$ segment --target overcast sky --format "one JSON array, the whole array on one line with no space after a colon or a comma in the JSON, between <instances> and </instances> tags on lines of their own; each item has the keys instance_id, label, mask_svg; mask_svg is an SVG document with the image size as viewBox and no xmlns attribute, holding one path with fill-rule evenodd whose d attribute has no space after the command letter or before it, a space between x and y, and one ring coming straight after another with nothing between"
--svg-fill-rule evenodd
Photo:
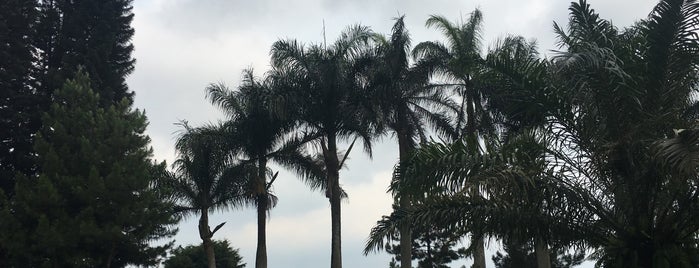
<instances>
[{"instance_id":1,"label":"overcast sky","mask_svg":"<svg viewBox=\"0 0 699 268\"><path fill-rule=\"evenodd\" d=\"M464 19L478 6L484 14L483 40L484 48L506 34L514 34L537 40L543 53L550 55L555 46L552 21L566 25L569 1L553 0L434 0L428 1L406 0L358 0L354 1L310 0L295 1L249 0L136 0L134 4L134 14L136 71L128 78L129 88L136 93L135 106L145 110L150 122L147 132L151 138L156 158L171 163L175 156L173 146L177 127L173 124L181 120L187 120L194 125L224 119L221 113L204 99L207 84L222 82L233 88L238 86L243 68L253 67L258 75L269 69L269 49L274 41L289 38L308 43L323 42L323 20L328 42L332 42L346 26L358 23L369 26L376 32L389 34L394 18L403 14L414 45L422 41L442 39L439 31L425 28L424 21L432 14L442 15L453 21ZM329 203L322 193L310 191L291 174L281 173L273 188L279 199L279 205L272 210L268 225L267 243L269 267L328 267L330 262L330 214ZM352 151L347 169L341 170L340 181L351 198L342 204L342 248L345 267L387 267L390 256L384 253L363 256L361 250L371 228L380 217L390 213L392 200L386 192L392 168L398 157L396 140L386 136L375 148L373 160L358 150ZM213 238L229 240L233 246L239 248L248 267L254 267L256 232L255 210L251 208L231 211L217 211L211 218L211 225L228 222ZM657 0L589 0L593 8L620 28L648 15ZM175 237L177 245L200 243L196 226L198 218L192 217L181 223L179 234ZM452 267L459 267L470 262L466 260L455 263ZM490 246L490 253L496 249L494 241Z\"/></svg>"}]
</instances>

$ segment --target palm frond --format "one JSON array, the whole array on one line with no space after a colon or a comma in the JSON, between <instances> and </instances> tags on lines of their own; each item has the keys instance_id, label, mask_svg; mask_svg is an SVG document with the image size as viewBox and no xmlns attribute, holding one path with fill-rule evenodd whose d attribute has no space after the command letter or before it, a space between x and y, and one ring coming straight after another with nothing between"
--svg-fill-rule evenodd
<instances>
[{"instance_id":1,"label":"palm frond","mask_svg":"<svg viewBox=\"0 0 699 268\"><path fill-rule=\"evenodd\" d=\"M425 21L425 26L428 28L436 28L441 31L447 39L447 43L450 47L457 48L456 51L466 51L461 46L463 45L462 34L458 26L452 24L446 17L438 15L432 15Z\"/></svg>"},{"instance_id":2,"label":"palm frond","mask_svg":"<svg viewBox=\"0 0 699 268\"><path fill-rule=\"evenodd\" d=\"M337 57L348 57L351 59L358 56L360 51L362 50L372 36L373 34L369 27L360 25L353 25L348 27L341 33L340 37L336 40L331 49Z\"/></svg>"},{"instance_id":3,"label":"palm frond","mask_svg":"<svg viewBox=\"0 0 699 268\"><path fill-rule=\"evenodd\" d=\"M284 150L274 156L274 161L287 169L294 171L307 186L313 190L320 190L325 191L326 183L325 181L327 177L324 164L321 159L314 157L309 154L301 147L298 147L293 150Z\"/></svg>"},{"instance_id":4,"label":"palm frond","mask_svg":"<svg viewBox=\"0 0 699 268\"><path fill-rule=\"evenodd\" d=\"M654 157L669 172L678 174L682 176L686 176L695 177L699 168L699 130L695 129L682 129L680 130L675 130L675 137L674 137L656 142L653 147Z\"/></svg>"},{"instance_id":5,"label":"palm frond","mask_svg":"<svg viewBox=\"0 0 699 268\"><path fill-rule=\"evenodd\" d=\"M235 111L239 111L243 109L241 105L235 95L226 85L222 83L216 84L210 84L206 89L206 97L210 102L219 107L225 112ZM229 114L230 116L235 114Z\"/></svg>"}]
</instances>

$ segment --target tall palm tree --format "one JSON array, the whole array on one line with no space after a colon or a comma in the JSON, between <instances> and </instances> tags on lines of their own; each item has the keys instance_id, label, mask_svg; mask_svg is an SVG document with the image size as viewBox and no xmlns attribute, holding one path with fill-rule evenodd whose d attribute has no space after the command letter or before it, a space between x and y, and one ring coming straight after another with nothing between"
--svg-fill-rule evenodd
<instances>
[{"instance_id":1,"label":"tall palm tree","mask_svg":"<svg viewBox=\"0 0 699 268\"><path fill-rule=\"evenodd\" d=\"M252 162L257 169L256 176L248 193L254 201L257 211L257 221L258 229L256 259L255 264L257 268L267 268L266 239L266 229L267 213L276 203L276 198L271 192L271 187L278 173L269 176L268 160L270 160L298 172L311 188L322 188L322 169L313 158L304 153L302 145L309 137L297 137L291 134L297 124L279 107L275 107L275 98L271 83L266 79L259 80L254 76L253 70L244 70L242 83L236 91L229 90L224 84L214 84L207 87L207 96L212 103L218 106L228 115L229 119L224 125L225 131L222 143L234 144L232 148L238 149L233 154L239 156L244 162Z\"/></svg>"},{"instance_id":2,"label":"tall palm tree","mask_svg":"<svg viewBox=\"0 0 699 268\"><path fill-rule=\"evenodd\" d=\"M331 208L332 236L331 268L342 268L341 247L341 205L342 192L339 182L339 171L345 158L339 155L338 142L356 137L361 138L367 151L371 152L371 140L373 135L371 129L372 115L368 114L364 108L368 105L370 96L363 92L366 82L362 73L366 71L368 57L364 55L365 47L371 34L368 28L360 26L348 27L332 45L318 44L306 46L294 40L276 41L272 48L272 75L281 91L278 93L290 102L292 107L297 107L297 117L305 132L318 136L317 143L321 150L327 174L327 186L326 195L329 199Z\"/></svg>"},{"instance_id":3,"label":"tall palm tree","mask_svg":"<svg viewBox=\"0 0 699 268\"><path fill-rule=\"evenodd\" d=\"M449 97L436 87L427 87L428 73L421 69L411 68L409 60L410 46L410 37L404 22L404 15L396 19L389 38L379 35L375 35L376 47L376 64L372 69L371 78L374 100L378 109L382 124L397 137L399 148L399 162L407 160L416 146L416 141L427 142L427 126L430 126L449 138L453 138L457 135L446 112L458 112L457 106ZM412 254L411 228L407 225L400 228L400 244L401 268L411 268ZM407 208L409 204L409 198L400 196L399 192L393 192L399 198L400 208Z\"/></svg>"},{"instance_id":4,"label":"tall palm tree","mask_svg":"<svg viewBox=\"0 0 699 268\"><path fill-rule=\"evenodd\" d=\"M547 90L550 65L548 61L540 59L535 42L528 42L523 37L509 36L500 41L495 48L488 53L484 63L486 67L481 76L488 89L486 93L489 97L488 109L493 114L500 130L500 141L508 147L499 149L518 157L507 160L524 172L532 187L525 187L525 191L508 192L504 189L490 195L494 197L512 202L520 213L530 217L519 221L525 224L504 228L497 234L506 240L520 243L533 241L538 265L541 268L550 268L552 264L548 245L555 242L565 247L569 244L562 243L564 239L550 235L551 223L547 222L551 215L557 214L565 209L548 201L557 198L560 202L564 197L548 185L548 178L553 172L549 169L546 159L551 140L547 138L542 128L546 126L547 110L552 110L558 107L557 103L549 99ZM510 178L506 183L516 182Z\"/></svg>"},{"instance_id":5,"label":"tall palm tree","mask_svg":"<svg viewBox=\"0 0 699 268\"><path fill-rule=\"evenodd\" d=\"M440 78L444 81L435 82L432 86L450 89L457 93L461 100L461 112L457 121L457 129L460 133L459 137L463 137L472 145L478 145L478 138L492 130L492 119L484 106L488 102L478 79L484 60L481 55L481 35L482 13L476 8L465 23L455 24L444 17L433 15L426 22L426 26L436 28L442 31L447 42L443 43L438 41L427 41L419 43L413 50L412 54L417 63L416 68L423 69L431 74L436 78Z\"/></svg>"},{"instance_id":6,"label":"tall palm tree","mask_svg":"<svg viewBox=\"0 0 699 268\"><path fill-rule=\"evenodd\" d=\"M176 147L178 154L178 158L173 164L175 171L166 178L165 185L172 193L176 203L175 211L186 216L194 214L200 214L198 228L203 244L210 268L216 268L212 240L213 235L226 223L221 223L211 230L208 216L211 210L222 209L245 204L251 201L244 195L244 190L251 174L251 170L246 165L234 165L230 156L219 141L220 129L209 127L193 128L183 123L184 130L180 135L177 141Z\"/></svg>"},{"instance_id":7,"label":"tall palm tree","mask_svg":"<svg viewBox=\"0 0 699 268\"><path fill-rule=\"evenodd\" d=\"M447 42L446 44L438 41L428 41L418 44L413 50L413 56L417 61L417 68L425 70L436 76L442 78L446 81L432 86L453 89L461 98L461 104L455 128L459 131L459 137L465 140L468 144L467 148L475 155L483 153L480 143L484 135L493 131L492 118L484 107L486 99L478 80L478 76L482 68L481 45L480 35L481 33L482 15L479 9L475 9L465 23L454 24L442 16L431 16L426 22L426 26L437 28L443 32ZM474 259L475 267L485 268L485 254L483 238L476 235L472 241L475 246ZM478 195L478 185L472 185L472 195Z\"/></svg>"}]
</instances>

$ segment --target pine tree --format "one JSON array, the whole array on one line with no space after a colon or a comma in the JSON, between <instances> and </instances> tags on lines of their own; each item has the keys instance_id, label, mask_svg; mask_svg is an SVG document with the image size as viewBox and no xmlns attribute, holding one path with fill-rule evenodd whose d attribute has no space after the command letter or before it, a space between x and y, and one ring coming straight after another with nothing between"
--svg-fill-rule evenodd
<instances>
[{"instance_id":1,"label":"pine tree","mask_svg":"<svg viewBox=\"0 0 699 268\"><path fill-rule=\"evenodd\" d=\"M50 108L53 91L61 87L66 79L74 76L80 67L87 71L100 98L101 107L117 104L125 98L132 104L134 94L129 91L125 79L134 70L133 47L131 41L134 31L130 24L133 19L131 0L0 0L0 131L0 188L11 197L14 186L14 178L17 173L29 176L35 175L36 164L32 147L34 134L41 128L41 114Z\"/></svg>"},{"instance_id":2,"label":"pine tree","mask_svg":"<svg viewBox=\"0 0 699 268\"><path fill-rule=\"evenodd\" d=\"M0 221L0 228L13 231L1 233L0 238L7 251L11 260L9 267L122 267L128 264L154 265L159 257L163 256L169 245L156 247L148 245L151 240L170 237L173 233L170 228L174 221L166 203L154 188L154 172L158 167L151 162L152 149L148 148L149 138L143 134L147 124L145 114L131 109L129 101L125 99L119 103L105 108L99 107L99 96L92 92L87 75L78 71L76 78L67 82L54 96L55 101L50 110L43 118L43 128L37 136L35 144L40 170L38 177L19 176L14 199L1 207L11 207L0 212L0 217L8 220Z\"/></svg>"},{"instance_id":3,"label":"pine tree","mask_svg":"<svg viewBox=\"0 0 699 268\"><path fill-rule=\"evenodd\" d=\"M41 91L50 96L55 89L60 87L65 79L73 76L79 68L84 68L88 73L95 88L100 96L100 103L102 107L119 103L123 98L127 98L129 102L133 102L133 93L129 92L125 79L133 71L135 61L132 57L133 47L131 40L135 31L130 25L133 18L131 0L76 0L72 1L62 0L42 0L39 7L40 15L37 28L36 47L40 53L40 65L42 70L41 81Z\"/></svg>"},{"instance_id":4,"label":"pine tree","mask_svg":"<svg viewBox=\"0 0 699 268\"><path fill-rule=\"evenodd\" d=\"M36 84L33 78L35 56L33 52L32 38L34 31L34 23L37 17L36 0L6 0L0 2L0 190L11 196L13 190L16 173L30 174L36 169L32 155L32 130L37 130L40 123L40 114L38 110L38 100L34 92Z\"/></svg>"},{"instance_id":5,"label":"pine tree","mask_svg":"<svg viewBox=\"0 0 699 268\"><path fill-rule=\"evenodd\" d=\"M465 247L456 248L461 236L448 230L434 228L429 230L418 229L414 229L412 233L412 244L411 255L412 259L418 261L418 268L448 268L448 264L454 261L467 256ZM394 267L400 258L401 249L400 244L386 245L386 252L395 255L388 267ZM394 241L401 241L398 233Z\"/></svg>"}]
</instances>

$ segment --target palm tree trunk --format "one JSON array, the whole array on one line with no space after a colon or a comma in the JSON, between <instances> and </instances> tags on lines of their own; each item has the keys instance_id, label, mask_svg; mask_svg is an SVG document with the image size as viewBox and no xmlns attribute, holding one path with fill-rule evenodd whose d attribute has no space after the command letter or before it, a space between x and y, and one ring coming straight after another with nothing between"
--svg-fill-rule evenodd
<instances>
[{"instance_id":1,"label":"palm tree trunk","mask_svg":"<svg viewBox=\"0 0 699 268\"><path fill-rule=\"evenodd\" d=\"M401 268L411 268L412 260L412 233L411 226L405 225L400 227L400 252L401 256L400 260L401 264ZM400 208L404 209L408 208L409 204L409 199L401 197L400 200Z\"/></svg>"},{"instance_id":2,"label":"palm tree trunk","mask_svg":"<svg viewBox=\"0 0 699 268\"><path fill-rule=\"evenodd\" d=\"M213 248L213 244L211 239L212 235L211 231L208 224L208 208L201 208L201 214L198 227L200 236L203 242L203 247L205 251L208 263L208 268L216 268L215 260L215 256Z\"/></svg>"},{"instance_id":3,"label":"palm tree trunk","mask_svg":"<svg viewBox=\"0 0 699 268\"><path fill-rule=\"evenodd\" d=\"M479 235L473 239L472 243L475 243L475 246L473 254L474 263L473 268L486 268L485 259L485 253L484 240L483 236ZM475 197L480 197L480 194L478 184L473 185L472 194Z\"/></svg>"},{"instance_id":4,"label":"palm tree trunk","mask_svg":"<svg viewBox=\"0 0 699 268\"><path fill-rule=\"evenodd\" d=\"M267 202L267 197L262 195L258 196L257 217L258 232L257 233L257 242L256 261L255 268L267 268L266 239L266 224Z\"/></svg>"},{"instance_id":5,"label":"palm tree trunk","mask_svg":"<svg viewBox=\"0 0 699 268\"><path fill-rule=\"evenodd\" d=\"M208 268L216 268L215 257L214 251L213 244L212 240L210 238L203 242L208 262Z\"/></svg>"},{"instance_id":6,"label":"palm tree trunk","mask_svg":"<svg viewBox=\"0 0 699 268\"><path fill-rule=\"evenodd\" d=\"M256 259L255 268L267 268L266 239L266 215L268 208L268 200L266 180L266 158L260 157L258 163L258 178L257 201L257 226L258 224L257 243Z\"/></svg>"},{"instance_id":7,"label":"palm tree trunk","mask_svg":"<svg viewBox=\"0 0 699 268\"><path fill-rule=\"evenodd\" d=\"M537 267L540 268L551 268L550 253L548 246L542 239L538 238L537 238L535 242L535 251L537 262Z\"/></svg>"},{"instance_id":8,"label":"palm tree trunk","mask_svg":"<svg viewBox=\"0 0 699 268\"><path fill-rule=\"evenodd\" d=\"M400 226L400 258L401 268L411 268L412 262L412 229L410 225ZM410 137L407 133L398 133L399 155L400 168L404 171L404 163L401 161L407 161L411 150ZM400 208L405 209L409 208L410 204L409 198L405 197L400 197Z\"/></svg>"},{"instance_id":9,"label":"palm tree trunk","mask_svg":"<svg viewBox=\"0 0 699 268\"><path fill-rule=\"evenodd\" d=\"M203 243L207 258L208 262L208 268L216 268L215 257L212 240L209 238Z\"/></svg>"},{"instance_id":10,"label":"palm tree trunk","mask_svg":"<svg viewBox=\"0 0 699 268\"><path fill-rule=\"evenodd\" d=\"M339 162L337 154L337 149L336 140L334 135L328 135L327 139L328 143L328 149L325 155L328 179L328 185L330 192L329 198L331 209L331 268L342 268L341 245L341 191L339 185Z\"/></svg>"},{"instance_id":11,"label":"palm tree trunk","mask_svg":"<svg viewBox=\"0 0 699 268\"><path fill-rule=\"evenodd\" d=\"M474 99L472 90L470 86L470 79L466 78L465 81L467 81L467 87L464 92L464 98L467 100L463 103L466 105L466 116L467 120L466 125L466 131L465 135L467 147L472 155L477 155L481 153L477 128L475 111L474 106ZM485 255L484 240L482 236L474 238L472 243L475 243L475 247L473 255L474 263L473 268L485 268ZM474 197L480 196L479 188L479 184L474 184L472 193Z\"/></svg>"},{"instance_id":12,"label":"palm tree trunk","mask_svg":"<svg viewBox=\"0 0 699 268\"><path fill-rule=\"evenodd\" d=\"M484 245L484 239L481 237L479 237L475 239L474 238L473 243L476 243L473 255L474 263L472 267L473 268L485 268L486 266L485 254Z\"/></svg>"},{"instance_id":13,"label":"palm tree trunk","mask_svg":"<svg viewBox=\"0 0 699 268\"><path fill-rule=\"evenodd\" d=\"M332 240L331 263L331 268L342 268L341 245L341 197L339 189L339 185L335 184L330 201L331 205ZM335 176L336 179L339 176Z\"/></svg>"}]
</instances>

